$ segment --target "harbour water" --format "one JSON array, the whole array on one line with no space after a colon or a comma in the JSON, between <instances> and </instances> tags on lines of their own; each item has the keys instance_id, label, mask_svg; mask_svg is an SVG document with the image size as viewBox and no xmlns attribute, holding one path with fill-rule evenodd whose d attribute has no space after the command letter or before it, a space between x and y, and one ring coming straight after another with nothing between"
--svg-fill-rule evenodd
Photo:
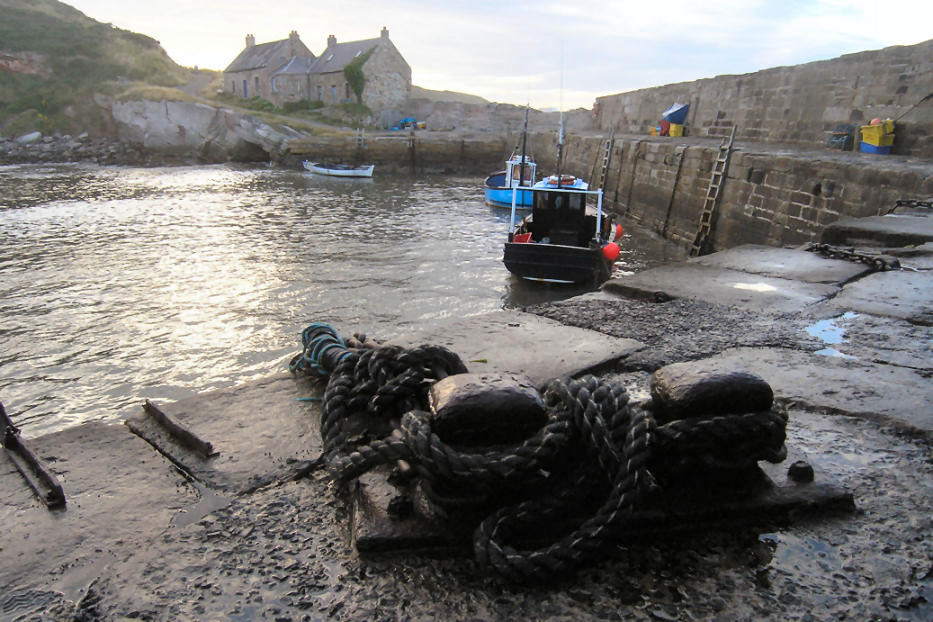
<instances>
[{"instance_id":1,"label":"harbour water","mask_svg":"<svg viewBox=\"0 0 933 622\"><path fill-rule=\"evenodd\" d=\"M300 348L300 331L312 321L330 322L342 335L360 331L384 340L454 318L574 296L594 288L548 286L520 281L505 270L500 259L510 213L484 205L481 178L444 176L334 179L279 167L226 165L161 168L100 167L91 165L27 165L0 167L0 400L28 438L92 420L116 421L136 413L144 399L170 401L276 373ZM626 227L619 270L636 270L683 258L683 252L653 234L622 222Z\"/></svg>"}]
</instances>

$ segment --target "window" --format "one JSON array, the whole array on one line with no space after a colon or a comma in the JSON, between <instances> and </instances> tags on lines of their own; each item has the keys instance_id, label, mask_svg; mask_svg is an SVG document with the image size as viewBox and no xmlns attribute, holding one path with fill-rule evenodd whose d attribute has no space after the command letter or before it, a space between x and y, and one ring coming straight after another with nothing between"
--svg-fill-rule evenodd
<instances>
[{"instance_id":1,"label":"window","mask_svg":"<svg viewBox=\"0 0 933 622\"><path fill-rule=\"evenodd\" d=\"M247 90L248 83L246 79L245 78L242 82L243 92L242 97L247 99L248 95L248 88Z\"/></svg>"},{"instance_id":2,"label":"window","mask_svg":"<svg viewBox=\"0 0 933 622\"><path fill-rule=\"evenodd\" d=\"M315 88L317 88L317 100L320 101L322 100L322 86L319 85Z\"/></svg>"},{"instance_id":3,"label":"window","mask_svg":"<svg viewBox=\"0 0 933 622\"><path fill-rule=\"evenodd\" d=\"M350 98L350 87L349 83L345 83L345 99L349 100Z\"/></svg>"},{"instance_id":4,"label":"window","mask_svg":"<svg viewBox=\"0 0 933 622\"><path fill-rule=\"evenodd\" d=\"M232 94L236 95L236 82L234 81L232 81L231 86L231 90Z\"/></svg>"},{"instance_id":5,"label":"window","mask_svg":"<svg viewBox=\"0 0 933 622\"><path fill-rule=\"evenodd\" d=\"M254 79L254 86L256 95L258 96L260 92L260 80L258 76L257 75Z\"/></svg>"},{"instance_id":6,"label":"window","mask_svg":"<svg viewBox=\"0 0 933 622\"><path fill-rule=\"evenodd\" d=\"M331 85L331 90L332 100L333 102L337 102L337 86L335 85Z\"/></svg>"},{"instance_id":7,"label":"window","mask_svg":"<svg viewBox=\"0 0 933 622\"><path fill-rule=\"evenodd\" d=\"M271 88L272 92L277 92L277 88L276 79L274 76L271 80Z\"/></svg>"}]
</instances>

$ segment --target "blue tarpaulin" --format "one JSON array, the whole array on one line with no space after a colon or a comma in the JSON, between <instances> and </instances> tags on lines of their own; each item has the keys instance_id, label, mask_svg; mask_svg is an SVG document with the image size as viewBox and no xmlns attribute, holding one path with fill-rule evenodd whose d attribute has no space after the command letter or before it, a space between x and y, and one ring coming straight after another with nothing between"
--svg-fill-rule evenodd
<instances>
[{"instance_id":1,"label":"blue tarpaulin","mask_svg":"<svg viewBox=\"0 0 933 622\"><path fill-rule=\"evenodd\" d=\"M689 104L684 104L674 103L672 106L662 113L662 119L671 123L683 125L685 122L687 112L689 108Z\"/></svg>"}]
</instances>

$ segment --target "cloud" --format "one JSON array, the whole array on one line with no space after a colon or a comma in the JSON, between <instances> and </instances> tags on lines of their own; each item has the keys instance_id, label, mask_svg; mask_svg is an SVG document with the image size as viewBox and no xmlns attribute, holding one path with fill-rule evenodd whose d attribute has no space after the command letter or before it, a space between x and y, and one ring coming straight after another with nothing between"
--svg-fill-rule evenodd
<instances>
[{"instance_id":1,"label":"cloud","mask_svg":"<svg viewBox=\"0 0 933 622\"><path fill-rule=\"evenodd\" d=\"M544 107L590 107L597 96L724 74L742 74L781 65L797 64L897 44L914 44L933 37L933 3L914 0L890 0L884 3L865 0L717 0L699 4L694 0L671 0L661 3L642 0L592 0L587 3L517 1L399 0L390 3L356 0L333 3L285 0L262 6L243 0L164 1L147 3L106 0L75 0L72 5L94 18L159 39L170 56L180 63L223 70L243 48L245 34L253 33L258 42L284 39L293 28L315 54L322 50L330 33L345 41L378 37L383 25L412 68L414 83L425 88L468 92L495 101Z\"/></svg>"}]
</instances>

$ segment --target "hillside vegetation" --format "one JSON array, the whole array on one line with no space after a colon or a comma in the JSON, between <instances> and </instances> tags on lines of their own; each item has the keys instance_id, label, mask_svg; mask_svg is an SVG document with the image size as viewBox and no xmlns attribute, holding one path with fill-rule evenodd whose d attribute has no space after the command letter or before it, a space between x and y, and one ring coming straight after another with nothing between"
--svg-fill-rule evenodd
<instances>
[{"instance_id":1,"label":"hillside vegetation","mask_svg":"<svg viewBox=\"0 0 933 622\"><path fill-rule=\"evenodd\" d=\"M411 93L410 97L413 99L426 99L430 101L443 102L452 102L469 104L482 105L490 103L489 101L479 96L446 90L441 91L428 89L413 85L411 88Z\"/></svg>"},{"instance_id":2,"label":"hillside vegetation","mask_svg":"<svg viewBox=\"0 0 933 622\"><path fill-rule=\"evenodd\" d=\"M120 29L89 18L72 7L55 0L0 0L0 134L10 134L37 129L46 132L59 131L102 130L106 122L93 100L94 93L116 94L135 83L167 87L178 86L188 82L192 72L171 60L156 40L144 35Z\"/></svg>"}]
</instances>

